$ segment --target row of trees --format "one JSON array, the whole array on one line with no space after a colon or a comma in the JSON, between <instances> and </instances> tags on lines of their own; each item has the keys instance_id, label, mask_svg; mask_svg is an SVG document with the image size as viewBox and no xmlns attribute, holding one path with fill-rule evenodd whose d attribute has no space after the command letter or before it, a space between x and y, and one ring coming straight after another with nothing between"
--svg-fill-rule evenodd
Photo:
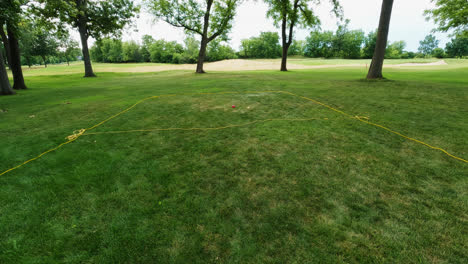
<instances>
[{"instance_id":1,"label":"row of trees","mask_svg":"<svg viewBox=\"0 0 468 264\"><path fill-rule=\"evenodd\" d=\"M307 57L320 58L371 59L375 49L377 38L377 32L371 32L367 35L361 30L349 30L346 25L339 26L336 32L328 31L312 31L305 41L293 41L288 51L288 55L302 55ZM445 58L451 58L468 56L468 36L458 35L447 44L445 50L438 47L439 41L432 35L428 35L424 40L420 41L420 46L417 53L405 51L406 43L403 41L397 41L387 44L385 55L385 59L405 59L430 57ZM260 36L242 40L239 53L239 57L246 58L276 58L281 57L282 53L279 34L275 32L262 32Z\"/></svg>"},{"instance_id":2,"label":"row of trees","mask_svg":"<svg viewBox=\"0 0 468 264\"><path fill-rule=\"evenodd\" d=\"M56 37L64 36L70 27L79 30L83 56L85 67L85 77L95 77L94 73L92 69L88 47L88 38L91 37L98 39L102 36L118 33L123 27L129 23L139 10L131 0L109 0L105 1L93 0L2 0L0 3L0 31L7 60L13 75L13 89L27 89L24 79L21 66L21 55L22 51L19 42L21 35L21 26L27 21L35 21L38 25L56 33ZM8 78L4 61L3 55L0 51L0 94L13 94ZM51 34L44 34L43 37L49 37ZM34 39L34 43L38 43L38 39ZM32 44L27 47L33 48ZM45 46L39 45L42 49ZM50 40L46 43L52 43Z\"/></svg>"},{"instance_id":3,"label":"row of trees","mask_svg":"<svg viewBox=\"0 0 468 264\"><path fill-rule=\"evenodd\" d=\"M92 37L98 40L111 34L118 34L125 25L129 24L140 8L130 0L1 0L0 5L0 20L2 39L13 75L14 82L13 89L26 89L21 67L21 51L18 39L20 34L20 26L27 17L32 17L59 32L64 32L68 26L77 29L80 35L85 71L85 77L94 77L88 47L88 38ZM240 0L207 0L203 1L185 0L145 0L145 4L155 17L186 31L200 36L200 42L197 61L197 73L203 73L203 63L206 57L208 44L216 39L225 40L231 28L233 19ZM286 71L287 56L290 48L294 42L294 30L300 27L312 29L317 29L321 23L314 10L322 1L318 0L264 0L268 7L267 16L273 19L275 25L281 29L281 52L282 58L281 71ZM459 35L466 36L468 31L468 8L465 0L433 0L436 4L434 9L426 10L426 15L434 20L438 26L438 30L444 32L452 29ZM393 4L393 0L383 0L372 63L368 75L368 79L382 78L382 67L386 52L389 28ZM0 54L0 88L2 94L13 94L7 76L2 52ZM332 7L331 12L341 20L343 15L339 0L329 0ZM353 51L348 54L356 55Z\"/></svg>"},{"instance_id":4,"label":"row of trees","mask_svg":"<svg viewBox=\"0 0 468 264\"><path fill-rule=\"evenodd\" d=\"M197 63L200 42L193 37L186 38L183 45L173 41L156 40L148 35L144 35L140 45L134 41L123 42L118 39L111 39L107 38L97 41L90 51L92 60L98 62L108 62L112 63L133 62L174 63ZM338 27L337 32L327 31L312 31L305 41L293 40L287 55L300 55L315 58L371 59L375 49L377 38L377 32L372 32L366 35L362 30L348 30L347 23ZM213 61L239 58L278 58L282 56L282 51L279 34L275 32L261 32L259 36L242 40L240 51L236 53L233 49L217 40L213 41L208 44L205 61ZM403 40L388 43L385 54L385 59L404 59L432 57L442 58L451 57L462 57L468 55L468 37L460 35L456 36L452 41L448 43L445 50L438 47L439 41L432 35L428 35L424 40L420 41L420 46L417 53L405 51L406 44Z\"/></svg>"},{"instance_id":5,"label":"row of trees","mask_svg":"<svg viewBox=\"0 0 468 264\"><path fill-rule=\"evenodd\" d=\"M311 56L357 58L362 57L374 59L367 78L382 78L382 66L386 53L389 58L413 57L417 55L404 51L405 42L396 42L388 45L388 34L393 4L393 0L383 0L378 31L370 34L366 37L362 31L349 31L347 22L340 26L335 34L329 32L312 34L306 43L294 41L294 30L301 27L305 28L316 29L320 26L320 19L316 16L314 8L322 1L308 0L264 0L268 5L267 16L273 19L274 24L281 29L281 46L277 45L279 37L273 33L263 33L257 38L242 41L241 57L274 57L282 55L281 71L287 71L287 55L302 53ZM231 28L231 23L238 1L234 0L215 1L207 0L205 5L189 0L172 1L168 0L156 0L151 2L150 9L156 17L161 19L172 25L200 35L202 40L198 59L197 72L202 73L207 44L218 36L225 36ZM437 3L435 9L426 11L426 15L435 19L441 32L453 28L459 33L466 32L467 19L459 17L467 12L466 0L433 0ZM332 7L331 13L342 20L343 15L341 6L338 0L329 0ZM423 42L421 54L428 56L427 50L434 52L432 48L426 49ZM440 56L440 48L436 54ZM320 39L326 39L320 43Z\"/></svg>"},{"instance_id":6,"label":"row of trees","mask_svg":"<svg viewBox=\"0 0 468 264\"><path fill-rule=\"evenodd\" d=\"M113 39L107 38L97 41L90 51L92 60L98 62L109 62L114 63L131 62L176 63L174 64L187 63L196 63L198 58L198 53L200 42L193 37L187 37L184 42L184 46L174 41L156 40L149 35L145 35L142 40L142 44L139 44L134 41L123 42L119 39ZM222 44L218 39L209 43L207 50L205 61L214 61L228 59L234 59L238 57L235 52L231 47Z\"/></svg>"},{"instance_id":7,"label":"row of trees","mask_svg":"<svg viewBox=\"0 0 468 264\"><path fill-rule=\"evenodd\" d=\"M45 27L39 23L29 20L25 20L19 27L18 41L21 52L21 65L26 65L30 67L33 65L43 65L47 68L47 64L54 63L59 63L76 61L81 54L78 42L71 39L67 32L58 34ZM4 59L4 64L10 66L10 53L3 47L10 47L6 45L0 48L0 51ZM8 43L8 38L5 33L0 32L5 43Z\"/></svg>"}]
</instances>

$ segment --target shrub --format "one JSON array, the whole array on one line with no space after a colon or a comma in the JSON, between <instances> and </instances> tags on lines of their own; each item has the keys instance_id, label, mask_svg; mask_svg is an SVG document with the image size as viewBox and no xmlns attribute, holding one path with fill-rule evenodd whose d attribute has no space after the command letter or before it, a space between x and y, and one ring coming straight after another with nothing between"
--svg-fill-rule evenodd
<instances>
[{"instance_id":1,"label":"shrub","mask_svg":"<svg viewBox=\"0 0 468 264\"><path fill-rule=\"evenodd\" d=\"M441 48L435 48L432 53L432 57L433 56L437 58L444 58L445 56L445 51Z\"/></svg>"}]
</instances>

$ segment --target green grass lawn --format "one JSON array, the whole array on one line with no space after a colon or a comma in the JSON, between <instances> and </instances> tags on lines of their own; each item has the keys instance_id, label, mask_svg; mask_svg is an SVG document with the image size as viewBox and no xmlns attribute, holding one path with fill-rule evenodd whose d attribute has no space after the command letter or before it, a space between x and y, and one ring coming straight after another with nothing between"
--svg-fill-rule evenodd
<instances>
[{"instance_id":1,"label":"green grass lawn","mask_svg":"<svg viewBox=\"0 0 468 264\"><path fill-rule=\"evenodd\" d=\"M366 73L364 68L298 70L284 73L276 71L219 72L197 75L189 71L177 71L153 73L106 73L104 63L97 67L98 78L83 79L81 73L69 73L64 66L54 66L25 75L29 90L10 96L0 97L0 172L5 170L60 144L75 130L89 127L149 96L172 94L179 95L148 100L97 128L93 132L164 128L203 128L242 124L265 119L312 119L307 121L271 121L220 130L190 131L163 131L86 135L56 151L0 177L0 263L466 263L468 256L468 164L451 158L443 153L342 115L307 100L281 93L260 93L260 91L287 91L318 100L353 115L366 116L369 120L448 151L468 160L468 61L456 61L446 66L384 70L387 81L370 82L362 80ZM197 93L240 92L236 94L199 94Z\"/></svg>"}]
</instances>

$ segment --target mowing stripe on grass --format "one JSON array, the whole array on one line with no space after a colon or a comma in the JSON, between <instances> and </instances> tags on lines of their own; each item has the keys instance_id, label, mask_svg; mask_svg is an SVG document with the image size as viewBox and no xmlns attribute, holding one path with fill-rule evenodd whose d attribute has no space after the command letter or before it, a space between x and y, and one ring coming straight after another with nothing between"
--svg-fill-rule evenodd
<instances>
[{"instance_id":1,"label":"mowing stripe on grass","mask_svg":"<svg viewBox=\"0 0 468 264\"><path fill-rule=\"evenodd\" d=\"M208 95L231 94L241 94L264 93L281 93L301 98L315 103L352 119L355 119L361 122L383 129L406 139L423 145L432 149L437 150L454 159L467 163L468 161L460 157L456 156L441 148L433 146L420 140L418 140L402 134L384 126L366 120L362 117L354 116L316 100L289 92L285 91L247 91L245 92L235 92L195 93L173 94L154 96L148 97L138 101L136 103L120 112L86 129L81 129L75 132L71 135L67 137L67 141L54 148L48 150L35 157L24 162L1 173L0 176L17 169L31 162L76 140L84 135L125 133L136 132L164 131L185 130L218 130L249 125L260 122L279 121L303 121L312 120L316 118L306 119L272 119L258 120L239 125L232 125L214 128L177 128L155 129L119 131L85 133L88 131L92 130L117 117L129 111L138 105L148 100L157 98L187 95Z\"/></svg>"}]
</instances>

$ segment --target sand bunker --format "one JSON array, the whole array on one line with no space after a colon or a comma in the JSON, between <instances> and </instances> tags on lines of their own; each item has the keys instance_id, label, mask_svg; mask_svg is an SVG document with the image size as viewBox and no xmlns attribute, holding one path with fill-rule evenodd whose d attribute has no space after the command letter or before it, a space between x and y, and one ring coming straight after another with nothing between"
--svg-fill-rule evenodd
<instances>
[{"instance_id":1,"label":"sand bunker","mask_svg":"<svg viewBox=\"0 0 468 264\"><path fill-rule=\"evenodd\" d=\"M242 71L265 70L278 70L280 67L280 60L268 60L264 61L256 60L232 59L234 60L227 60L215 62L205 63L204 68L207 71ZM106 67L106 71L121 72L152 72L176 70L194 70L197 66L193 64L183 64L181 65L168 64L164 65L157 65L139 66L130 68ZM331 65L308 65L294 64L294 60L288 63L288 69L294 70L295 69L311 69L332 68L355 67L362 67L366 64L353 64ZM448 65L445 61L441 59L441 61L429 63L410 63L391 65L386 65L384 66L390 68L399 67L433 66Z\"/></svg>"},{"instance_id":2,"label":"sand bunker","mask_svg":"<svg viewBox=\"0 0 468 264\"><path fill-rule=\"evenodd\" d=\"M424 66L435 66L448 65L444 60L440 60L440 61L429 63L408 63L393 65L386 65L386 67L407 67Z\"/></svg>"}]
</instances>

